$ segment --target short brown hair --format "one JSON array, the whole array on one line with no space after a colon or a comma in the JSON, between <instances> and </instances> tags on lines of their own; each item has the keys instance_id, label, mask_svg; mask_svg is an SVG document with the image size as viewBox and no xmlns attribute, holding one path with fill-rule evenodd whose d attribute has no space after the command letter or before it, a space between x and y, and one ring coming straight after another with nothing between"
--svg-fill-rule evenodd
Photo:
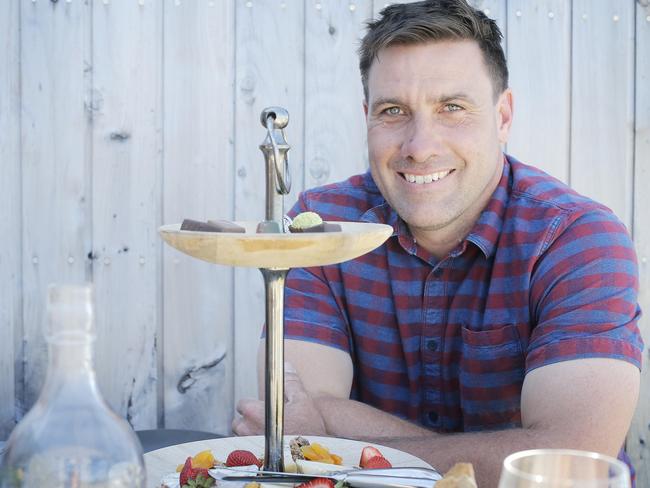
<instances>
[{"instance_id":1,"label":"short brown hair","mask_svg":"<svg viewBox=\"0 0 650 488\"><path fill-rule=\"evenodd\" d=\"M362 41L359 51L361 77L366 101L368 97L368 74L371 66L381 49L394 45L406 45L448 40L475 40L479 45L492 80L495 98L508 87L508 71L505 56L501 46L502 34L495 21L489 18L482 12L470 6L466 0L426 0L420 2L404 4L394 4L382 9L379 20L367 22L367 32Z\"/></svg>"}]
</instances>

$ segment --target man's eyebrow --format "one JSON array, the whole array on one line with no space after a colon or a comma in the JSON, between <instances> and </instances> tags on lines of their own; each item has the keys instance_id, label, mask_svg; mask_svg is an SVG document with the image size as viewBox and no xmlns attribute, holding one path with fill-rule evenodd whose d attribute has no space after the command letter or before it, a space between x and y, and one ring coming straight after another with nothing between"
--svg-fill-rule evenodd
<instances>
[{"instance_id":1,"label":"man's eyebrow","mask_svg":"<svg viewBox=\"0 0 650 488\"><path fill-rule=\"evenodd\" d=\"M371 111L374 111L378 107L384 105L403 105L404 103L400 100L396 98L392 97L380 97L372 101L371 106Z\"/></svg>"},{"instance_id":2,"label":"man's eyebrow","mask_svg":"<svg viewBox=\"0 0 650 488\"><path fill-rule=\"evenodd\" d=\"M453 100L465 101L475 105L477 102L468 94L464 92L455 92L457 93L443 94L429 100L430 103L440 104L455 101ZM380 97L374 100L373 100L370 106L371 112L377 109L377 107L385 105L404 105L405 103L398 98L392 97Z\"/></svg>"},{"instance_id":3,"label":"man's eyebrow","mask_svg":"<svg viewBox=\"0 0 650 488\"><path fill-rule=\"evenodd\" d=\"M455 100L459 100L466 101L473 104L476 104L475 100L471 96L466 93L462 92L455 93L449 94L444 94L430 100L436 103L445 103L450 102Z\"/></svg>"}]
</instances>

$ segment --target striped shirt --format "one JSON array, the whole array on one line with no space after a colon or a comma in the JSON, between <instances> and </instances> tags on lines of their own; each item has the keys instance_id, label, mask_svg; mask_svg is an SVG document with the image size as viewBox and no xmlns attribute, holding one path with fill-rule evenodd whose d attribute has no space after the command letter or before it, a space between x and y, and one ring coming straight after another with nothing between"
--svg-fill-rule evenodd
<instances>
[{"instance_id":1,"label":"striped shirt","mask_svg":"<svg viewBox=\"0 0 650 488\"><path fill-rule=\"evenodd\" d=\"M493 430L521 426L520 397L524 374L538 367L565 360L593 357L618 358L640 367L643 346L637 325L640 312L637 302L638 278L635 252L627 230L608 208L580 195L562 183L539 170L508 157L504 158L503 177L470 234L446 258L438 260L416 243L405 224L388 205L368 173L302 193L291 214L313 210L329 221L355 221L385 223L395 230L386 243L370 253L339 265L290 270L286 285L285 312L285 337L328 345L350 353L355 366L352 398L442 432Z\"/></svg>"}]
</instances>

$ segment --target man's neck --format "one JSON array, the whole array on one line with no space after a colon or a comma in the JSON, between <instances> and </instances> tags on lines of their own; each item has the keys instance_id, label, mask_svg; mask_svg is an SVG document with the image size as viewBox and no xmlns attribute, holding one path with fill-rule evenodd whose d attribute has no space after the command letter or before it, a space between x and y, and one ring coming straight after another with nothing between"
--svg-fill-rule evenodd
<instances>
[{"instance_id":1,"label":"man's neck","mask_svg":"<svg viewBox=\"0 0 650 488\"><path fill-rule=\"evenodd\" d=\"M499 183L502 175L502 171L497 171L493 179L488 186L482 197L475 202L458 217L448 224L442 227L435 229L413 227L409 225L409 228L418 245L425 249L438 259L443 259L464 240L474 227L490 200Z\"/></svg>"},{"instance_id":2,"label":"man's neck","mask_svg":"<svg viewBox=\"0 0 650 488\"><path fill-rule=\"evenodd\" d=\"M426 250L439 260L441 260L448 256L450 252L458 246L471 231L477 219L465 221L463 228L449 229L444 229L430 230L418 228L410 228L412 234L417 244Z\"/></svg>"}]
</instances>

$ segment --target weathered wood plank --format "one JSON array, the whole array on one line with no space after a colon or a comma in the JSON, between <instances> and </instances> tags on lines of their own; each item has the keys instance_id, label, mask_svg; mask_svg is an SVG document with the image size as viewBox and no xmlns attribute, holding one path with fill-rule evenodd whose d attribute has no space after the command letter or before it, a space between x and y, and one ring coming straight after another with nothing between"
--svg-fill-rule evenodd
<instances>
[{"instance_id":1,"label":"weathered wood plank","mask_svg":"<svg viewBox=\"0 0 650 488\"><path fill-rule=\"evenodd\" d=\"M86 256L91 248L91 201L89 171L91 141L90 136L89 111L93 110L90 94L90 40L91 4L84 2L21 2L20 29L21 33L22 147L23 268L24 350L24 407L29 408L35 400L43 383L47 360L47 352L43 336L46 288L49 283L80 283L90 279L90 263Z\"/></svg>"},{"instance_id":2,"label":"weathered wood plank","mask_svg":"<svg viewBox=\"0 0 650 488\"><path fill-rule=\"evenodd\" d=\"M248 2L236 1L236 51L237 62L235 104L235 159L237 167L235 182L235 216L237 220L262 221L265 216L265 162L259 146L267 135L260 122L260 111L269 106L281 106L288 110L290 118L285 134L291 148L288 154L292 183L291 193L285 197L285 211L291 208L304 184L304 38L304 2L282 2L278 1ZM234 361L238 366L234 372L234 400L257 397L256 354L265 312L263 279L258 269L235 268L234 326Z\"/></svg>"},{"instance_id":3,"label":"weathered wood plank","mask_svg":"<svg viewBox=\"0 0 650 488\"><path fill-rule=\"evenodd\" d=\"M157 348L162 330L160 307L160 261L161 247L156 228L160 225L162 128L162 2L153 2L143 5L129 1L94 5L93 12L93 237L93 273L96 293L97 353L97 368L99 384L106 398L119 414L127 418L135 428L144 429L157 427L157 386L159 354Z\"/></svg>"},{"instance_id":4,"label":"weathered wood plank","mask_svg":"<svg viewBox=\"0 0 650 488\"><path fill-rule=\"evenodd\" d=\"M305 99L306 105L305 128L305 187L311 187L344 179L354 174L364 172L368 166L367 159L365 117L362 109L363 93L359 74L357 50L359 42L365 31L365 22L373 16L373 6L370 0L349 2L326 2L308 3L306 8L305 67Z\"/></svg>"},{"instance_id":5,"label":"weathered wood plank","mask_svg":"<svg viewBox=\"0 0 650 488\"><path fill-rule=\"evenodd\" d=\"M495 20L505 35L504 28L506 24L506 0L469 0L469 4L479 9L483 10L486 15ZM373 0L373 10L375 19L379 16L379 12L385 7L391 4L398 3L412 3L420 0Z\"/></svg>"},{"instance_id":6,"label":"weathered wood plank","mask_svg":"<svg viewBox=\"0 0 650 488\"><path fill-rule=\"evenodd\" d=\"M590 0L575 0L573 4L573 37L571 153L570 183L573 188L609 206L630 229L632 222L633 169L634 67L634 3L609 0L594 2Z\"/></svg>"},{"instance_id":7,"label":"weathered wood plank","mask_svg":"<svg viewBox=\"0 0 650 488\"><path fill-rule=\"evenodd\" d=\"M506 42L504 49L508 49L507 42L507 29L508 25L507 18L508 20L506 0L469 0L470 4L484 12L486 16L496 21L503 35Z\"/></svg>"},{"instance_id":8,"label":"weathered wood plank","mask_svg":"<svg viewBox=\"0 0 650 488\"><path fill-rule=\"evenodd\" d=\"M399 3L401 4L414 3L420 0L396 0L398 1L392 0L373 0L373 18L378 19L382 10L392 4L396 4Z\"/></svg>"},{"instance_id":9,"label":"weathered wood plank","mask_svg":"<svg viewBox=\"0 0 650 488\"><path fill-rule=\"evenodd\" d=\"M232 1L206 2L169 2L164 2L164 108L163 223L174 223L186 218L204 219L233 215L233 152L234 6ZM232 399L233 272L231 268L214 266L191 258L165 246L163 252L164 394L164 425L170 428L190 428L225 433L229 431L233 408Z\"/></svg>"},{"instance_id":10,"label":"weathered wood plank","mask_svg":"<svg viewBox=\"0 0 650 488\"><path fill-rule=\"evenodd\" d=\"M0 203L3 217L0 221L0 235L7 236L0 243L0 334L0 383L0 439L6 439L15 424L15 414L16 394L15 381L22 373L22 335L21 222L20 95L19 4L15 2L5 2L0 5L0 45L4 47L0 52L0 132L2 139L0 146Z\"/></svg>"},{"instance_id":11,"label":"weathered wood plank","mask_svg":"<svg viewBox=\"0 0 650 488\"><path fill-rule=\"evenodd\" d=\"M627 439L627 448L638 474L637 487L650 486L650 372L648 366L650 339L650 252L650 195L647 190L650 186L650 4L643 5L636 3L636 63L635 86L635 136L634 167L635 171L634 188L634 237L640 264L640 292L639 297L640 305L645 314L641 319L640 326L646 346L644 354L644 366L641 377L641 390L635 417Z\"/></svg>"},{"instance_id":12,"label":"weathered wood plank","mask_svg":"<svg viewBox=\"0 0 650 488\"><path fill-rule=\"evenodd\" d=\"M571 15L570 4L564 0L511 0L508 5L508 60L510 71L510 82L514 95L515 116L507 151L526 163L535 165L566 182L569 176L571 65Z\"/></svg>"}]
</instances>

